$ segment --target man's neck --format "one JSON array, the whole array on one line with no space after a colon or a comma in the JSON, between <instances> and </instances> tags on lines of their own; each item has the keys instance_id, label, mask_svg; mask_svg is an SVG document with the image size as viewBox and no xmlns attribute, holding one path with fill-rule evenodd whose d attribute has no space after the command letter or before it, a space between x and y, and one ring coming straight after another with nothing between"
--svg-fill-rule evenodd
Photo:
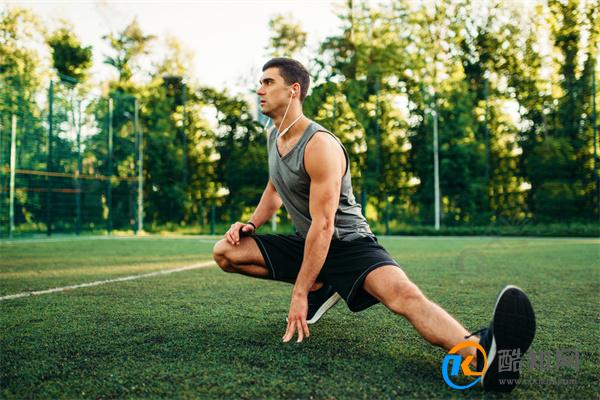
<instances>
[{"instance_id":1,"label":"man's neck","mask_svg":"<svg viewBox=\"0 0 600 400\"><path fill-rule=\"evenodd\" d=\"M284 120L284 114L282 114L273 118L273 124L279 132L283 131L295 121L302 112L302 108L293 104L289 109ZM286 136L290 135L296 130L295 128L302 122L303 118L300 118L290 129L286 134Z\"/></svg>"},{"instance_id":2,"label":"man's neck","mask_svg":"<svg viewBox=\"0 0 600 400\"><path fill-rule=\"evenodd\" d=\"M311 121L303 115L282 137L281 135L281 140L288 143L293 140L297 137L302 135ZM286 116L286 121L282 127L280 132L282 132L286 129L289 124L293 122L296 118L292 119L289 123L287 122L288 118Z\"/></svg>"}]
</instances>

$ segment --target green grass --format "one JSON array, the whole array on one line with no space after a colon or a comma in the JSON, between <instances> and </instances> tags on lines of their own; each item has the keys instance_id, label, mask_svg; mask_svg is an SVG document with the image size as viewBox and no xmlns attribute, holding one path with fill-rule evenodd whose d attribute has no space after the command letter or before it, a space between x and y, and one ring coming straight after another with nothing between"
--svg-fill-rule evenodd
<instances>
[{"instance_id":1,"label":"green grass","mask_svg":"<svg viewBox=\"0 0 600 400\"><path fill-rule=\"evenodd\" d=\"M599 239L480 238L427 238L404 237L379 240L427 295L450 312L470 330L486 325L498 290L506 283L518 284L528 293L537 312L538 330L532 349L541 352L573 347L580 352L581 367L577 372L553 367L547 371L525 369L524 379L574 379L574 385L521 385L509 396L485 394L477 388L457 392L447 387L441 377L440 366L445 353L422 340L407 321L378 305L355 315L340 303L311 328L311 337L302 344L281 344L291 285L227 274L214 267L45 295L0 301L0 398L359 398L363 399L384 398L599 398L600 357L598 353L600 312ZM173 268L208 260L214 238L182 237L157 237L118 239L88 237L75 240L31 240L0 242L0 296L15 293Z\"/></svg>"}]
</instances>

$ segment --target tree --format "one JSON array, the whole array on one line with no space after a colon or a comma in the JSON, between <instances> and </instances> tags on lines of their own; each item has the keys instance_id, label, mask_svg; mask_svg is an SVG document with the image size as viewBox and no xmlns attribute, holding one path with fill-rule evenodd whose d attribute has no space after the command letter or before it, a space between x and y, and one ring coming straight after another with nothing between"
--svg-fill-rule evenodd
<instances>
[{"instance_id":1,"label":"tree","mask_svg":"<svg viewBox=\"0 0 600 400\"><path fill-rule=\"evenodd\" d=\"M524 128L520 134L520 143L523 150L520 166L523 175L531 185L527 201L534 218L541 221L561 219L565 221L585 219L598 214L598 209L595 192L592 152L593 144L591 120L591 75L597 59L598 46L597 9L591 4L569 0L564 2L550 1L547 7L540 6L536 8L536 16L548 26L534 25L508 66L511 70L509 78L519 102ZM539 36L535 30L547 28L553 43L550 54L544 55L535 49L539 47ZM550 65L552 74L548 77L543 76L542 65ZM587 45L584 47L583 32L588 32Z\"/></svg>"},{"instance_id":2,"label":"tree","mask_svg":"<svg viewBox=\"0 0 600 400\"><path fill-rule=\"evenodd\" d=\"M238 97L230 97L226 92L222 93L210 88L203 88L200 93L203 103L214 107L218 126L215 132L215 145L218 153L216 163L216 194L221 188L227 191L228 195L222 200L222 204L229 213L227 220L232 222L239 219L245 207L255 207L259 200L268 179L268 173L266 143L266 137L260 126L253 118L246 102ZM212 199L213 203L218 199Z\"/></svg>"},{"instance_id":3,"label":"tree","mask_svg":"<svg viewBox=\"0 0 600 400\"><path fill-rule=\"evenodd\" d=\"M36 96L42 89L47 72L43 67L43 58L39 51L44 45L45 28L38 16L27 9L10 7L0 12L0 128L2 132L0 139L0 186L8 188L8 174L2 171L8 171L11 121L13 115L17 116L17 164L19 168L42 170L46 168L47 157L45 151L47 144L47 137L42 120L42 110L38 106ZM16 194L15 219L16 223L24 222L43 221L45 212L44 203L45 196L41 193L18 190ZM7 217L8 196L3 196L0 200L0 221Z\"/></svg>"},{"instance_id":4,"label":"tree","mask_svg":"<svg viewBox=\"0 0 600 400\"><path fill-rule=\"evenodd\" d=\"M269 44L266 49L271 57L293 57L302 50L303 50L306 44L307 34L302 28L300 24L291 17L280 14L271 18L269 22L271 33Z\"/></svg>"},{"instance_id":5,"label":"tree","mask_svg":"<svg viewBox=\"0 0 600 400\"><path fill-rule=\"evenodd\" d=\"M353 1L348 1L341 17L345 25L342 35L329 37L322 43L320 51L323 55L320 67L329 81L340 82L334 87L343 95L342 99L348 106L356 122L350 135L360 142L362 151L356 155L360 166L359 173L354 175L361 198L362 207L367 207L369 201L373 201L375 208L374 218L380 219L388 203L388 193L398 200L398 193L394 188L404 185L404 177L397 165L391 166L393 162L397 162L404 139L402 134L403 124L389 118L393 112L391 101L399 91L395 84L398 70L402 71L405 63L401 50L408 40L400 35L402 22L394 20L397 16L391 10L392 6L370 9L364 4L355 8ZM334 127L341 137L347 136L338 127ZM357 139L357 130L361 133Z\"/></svg>"},{"instance_id":6,"label":"tree","mask_svg":"<svg viewBox=\"0 0 600 400\"><path fill-rule=\"evenodd\" d=\"M124 30L116 34L111 33L102 37L108 41L113 50L114 56L106 56L105 63L114 67L117 71L119 84L129 84L135 70L137 61L140 57L148 54L148 46L156 37L152 35L145 35L142 31L136 19L134 19Z\"/></svg>"},{"instance_id":7,"label":"tree","mask_svg":"<svg viewBox=\"0 0 600 400\"><path fill-rule=\"evenodd\" d=\"M69 81L69 78L79 81L85 80L88 71L92 63L92 46L83 47L78 39L69 27L62 27L48 37L47 42L52 49L53 65L58 72L61 79Z\"/></svg>"}]
</instances>

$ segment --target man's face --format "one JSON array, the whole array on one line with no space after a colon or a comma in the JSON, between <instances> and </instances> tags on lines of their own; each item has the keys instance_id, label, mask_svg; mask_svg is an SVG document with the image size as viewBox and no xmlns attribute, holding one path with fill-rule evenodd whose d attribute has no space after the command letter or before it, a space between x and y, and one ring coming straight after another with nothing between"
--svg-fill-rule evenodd
<instances>
[{"instance_id":1,"label":"man's face","mask_svg":"<svg viewBox=\"0 0 600 400\"><path fill-rule=\"evenodd\" d=\"M260 85L257 92L261 99L261 110L263 114L272 117L278 112L283 112L290 99L291 87L286 84L283 78L280 74L278 68L274 67L266 69L263 73L259 81Z\"/></svg>"}]
</instances>

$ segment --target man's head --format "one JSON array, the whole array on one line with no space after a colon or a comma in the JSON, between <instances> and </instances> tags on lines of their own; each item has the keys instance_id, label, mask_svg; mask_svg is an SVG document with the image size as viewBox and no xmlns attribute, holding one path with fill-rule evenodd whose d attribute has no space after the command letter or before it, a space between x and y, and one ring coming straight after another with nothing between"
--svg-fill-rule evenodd
<instances>
[{"instance_id":1,"label":"man's head","mask_svg":"<svg viewBox=\"0 0 600 400\"><path fill-rule=\"evenodd\" d=\"M257 93L264 102L261 102L264 114L270 116L274 110L283 107L285 108L291 98L298 99L301 104L306 97L310 82L309 74L302 64L295 60L287 58L273 58L266 63L262 69L263 73L260 80L260 86L257 90Z\"/></svg>"}]
</instances>

